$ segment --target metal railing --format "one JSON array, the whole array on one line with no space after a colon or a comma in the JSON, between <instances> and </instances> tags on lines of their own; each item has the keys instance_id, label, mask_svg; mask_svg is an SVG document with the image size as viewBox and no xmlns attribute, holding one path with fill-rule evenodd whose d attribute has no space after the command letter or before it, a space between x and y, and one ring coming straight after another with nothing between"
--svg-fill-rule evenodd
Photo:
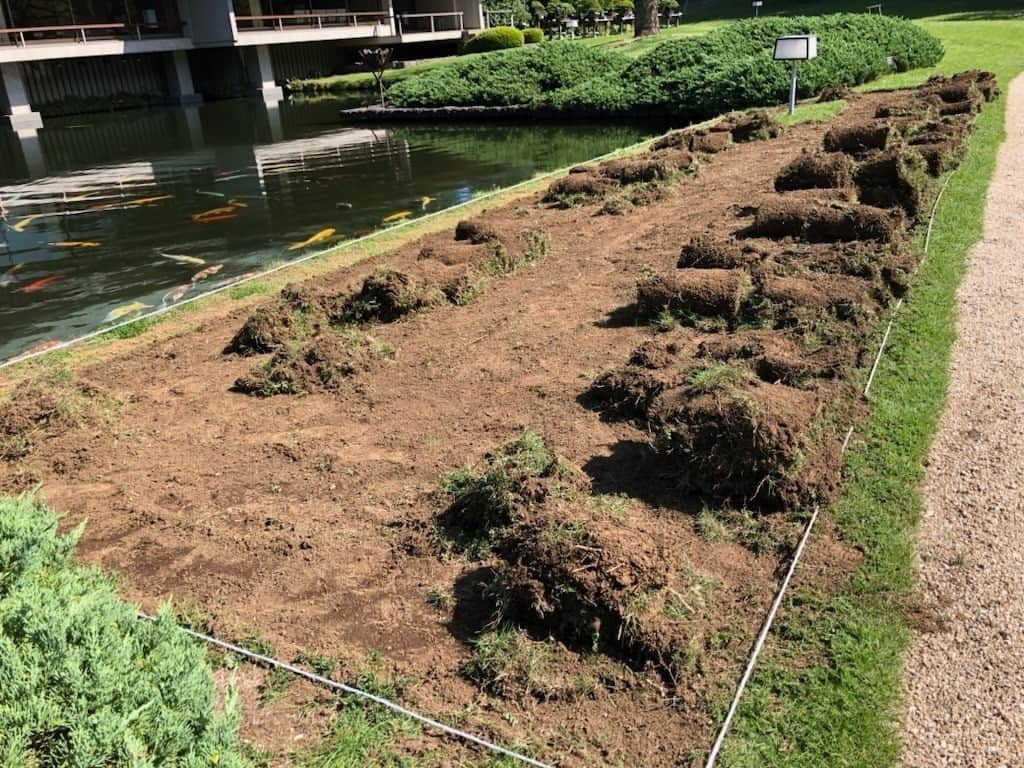
<instances>
[{"instance_id":1,"label":"metal railing","mask_svg":"<svg viewBox=\"0 0 1024 768\"><path fill-rule=\"evenodd\" d=\"M433 33L439 32L460 31L464 30L464 12L446 12L444 13L401 14L397 16L399 34Z\"/></svg>"},{"instance_id":2,"label":"metal railing","mask_svg":"<svg viewBox=\"0 0 1024 768\"><path fill-rule=\"evenodd\" d=\"M113 24L98 24L0 28L0 35L4 36L9 43L12 39L15 45L24 46L29 42L37 40L57 40L67 38L72 36L77 42L84 43L88 42L90 32L108 38L117 37L126 31L126 25L122 23Z\"/></svg>"},{"instance_id":3,"label":"metal railing","mask_svg":"<svg viewBox=\"0 0 1024 768\"><path fill-rule=\"evenodd\" d=\"M238 31L283 31L291 29L318 29L344 27L366 26L390 23L390 15L382 12L346 12L340 13L273 15L235 16Z\"/></svg>"}]
</instances>

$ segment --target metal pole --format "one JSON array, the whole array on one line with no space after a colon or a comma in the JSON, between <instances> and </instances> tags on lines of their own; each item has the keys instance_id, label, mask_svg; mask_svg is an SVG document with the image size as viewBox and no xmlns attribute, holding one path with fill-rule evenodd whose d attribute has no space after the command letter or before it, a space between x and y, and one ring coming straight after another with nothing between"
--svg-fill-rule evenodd
<instances>
[{"instance_id":1,"label":"metal pole","mask_svg":"<svg viewBox=\"0 0 1024 768\"><path fill-rule=\"evenodd\" d=\"M797 63L795 60L792 64L790 86L790 92L789 115L793 115L796 107L797 87Z\"/></svg>"}]
</instances>

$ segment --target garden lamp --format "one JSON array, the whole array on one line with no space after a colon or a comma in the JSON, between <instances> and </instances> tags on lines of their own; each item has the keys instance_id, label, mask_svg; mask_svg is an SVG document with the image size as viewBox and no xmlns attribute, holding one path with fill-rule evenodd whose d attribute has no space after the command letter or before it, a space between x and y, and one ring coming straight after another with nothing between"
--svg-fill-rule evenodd
<instances>
[{"instance_id":1,"label":"garden lamp","mask_svg":"<svg viewBox=\"0 0 1024 768\"><path fill-rule=\"evenodd\" d=\"M773 58L777 61L787 61L792 62L790 85L790 93L789 114L791 115L795 112L797 89L797 68L799 62L817 58L818 38L814 34L803 35L783 36L776 40Z\"/></svg>"}]
</instances>

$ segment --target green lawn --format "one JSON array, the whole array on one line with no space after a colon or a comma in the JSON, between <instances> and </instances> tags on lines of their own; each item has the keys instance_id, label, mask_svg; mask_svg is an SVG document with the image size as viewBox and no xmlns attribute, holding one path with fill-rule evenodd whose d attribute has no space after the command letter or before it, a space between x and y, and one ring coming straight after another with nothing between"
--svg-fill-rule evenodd
<instances>
[{"instance_id":1,"label":"green lawn","mask_svg":"<svg viewBox=\"0 0 1024 768\"><path fill-rule=\"evenodd\" d=\"M899 722L902 655L911 634L904 607L914 601L913 542L921 506L919 491L926 456L946 399L950 350L955 337L956 291L965 270L968 252L981 236L986 192L1005 131L1005 99L988 106L981 117L967 157L951 183L939 209L929 257L897 323L873 389L872 414L846 459L847 484L841 500L829 511L844 539L864 552L864 562L849 585L836 595L798 587L791 593L726 744L721 765L737 768L785 767L790 768L884 768L897 765L900 751ZM979 11L968 18L953 16L922 19L922 23L947 44L947 57L934 71L949 72L972 68L995 70L1004 88L1024 69L1024 14L992 20ZM932 72L920 71L892 76L871 84L870 88L898 87L918 83Z\"/></svg>"}]
</instances>

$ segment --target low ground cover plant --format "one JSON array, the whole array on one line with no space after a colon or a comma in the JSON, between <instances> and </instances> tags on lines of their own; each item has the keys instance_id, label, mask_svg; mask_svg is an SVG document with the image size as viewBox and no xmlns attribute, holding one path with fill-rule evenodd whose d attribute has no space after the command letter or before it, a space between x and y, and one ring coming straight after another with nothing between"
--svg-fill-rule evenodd
<instances>
[{"instance_id":1,"label":"low ground cover plant","mask_svg":"<svg viewBox=\"0 0 1024 768\"><path fill-rule=\"evenodd\" d=\"M943 56L942 42L917 25L903 19L863 14L838 14L822 16L746 19L701 36L667 40L636 60L565 42L547 43L497 56L475 57L432 69L394 86L388 95L392 105L403 107L522 104L545 108L621 114L655 111L696 120L734 109L778 103L787 96L789 84L788 66L772 60L773 43L781 35L813 32L819 36L819 58L802 65L799 86L800 97L816 96L826 89L865 83L894 69L902 71L936 64Z\"/></svg>"},{"instance_id":2,"label":"low ground cover plant","mask_svg":"<svg viewBox=\"0 0 1024 768\"><path fill-rule=\"evenodd\" d=\"M243 765L235 735L238 719L233 692L229 690L224 713L217 713L215 684L203 650L178 631L169 612L162 612L158 623L138 621L132 607L120 601L110 580L96 569L77 567L71 557L81 531L59 536L56 516L28 496L0 498L0 764L7 766L173 765L191 768L235 768Z\"/></svg>"}]
</instances>

